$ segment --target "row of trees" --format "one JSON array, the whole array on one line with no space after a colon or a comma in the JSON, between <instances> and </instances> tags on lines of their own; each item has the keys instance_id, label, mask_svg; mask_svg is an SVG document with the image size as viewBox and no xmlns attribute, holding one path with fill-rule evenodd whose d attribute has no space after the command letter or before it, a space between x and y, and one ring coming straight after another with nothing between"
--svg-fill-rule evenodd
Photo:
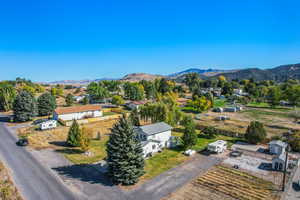
<instances>
[{"instance_id":1,"label":"row of trees","mask_svg":"<svg viewBox=\"0 0 300 200\"><path fill-rule=\"evenodd\" d=\"M33 97L31 93L29 93L26 91L21 91L16 97L13 103L13 107L12 108L14 112L14 121L21 122L29 121L33 119L37 115L41 116L45 116L50 115L52 114L56 107L56 102L55 97L54 97L49 93L45 93L40 96L37 100Z\"/></svg>"},{"instance_id":2,"label":"row of trees","mask_svg":"<svg viewBox=\"0 0 300 200\"><path fill-rule=\"evenodd\" d=\"M88 87L88 92L92 100L96 101L100 101L106 98L111 97L112 93L114 95L120 96L120 94L123 90L124 96L123 94L124 98L131 100L137 100L152 99L156 98L157 94L165 94L171 92L181 93L184 92L182 86L176 85L174 81L171 81L164 78L160 78L162 79L157 79L153 81L149 81L143 80L139 82L127 82L123 83L119 81L101 81L97 83L95 82L91 83Z\"/></svg>"}]
</instances>

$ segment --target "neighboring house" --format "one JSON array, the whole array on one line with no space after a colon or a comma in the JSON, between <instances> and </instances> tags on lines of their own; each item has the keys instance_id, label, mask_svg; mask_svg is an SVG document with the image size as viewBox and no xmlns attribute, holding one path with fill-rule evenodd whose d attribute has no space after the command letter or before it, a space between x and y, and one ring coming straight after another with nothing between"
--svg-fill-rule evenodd
<instances>
[{"instance_id":1,"label":"neighboring house","mask_svg":"<svg viewBox=\"0 0 300 200\"><path fill-rule=\"evenodd\" d=\"M222 140L218 140L216 141L207 145L209 146L207 147L208 151L210 151L216 153L221 153L225 151L227 147L227 142Z\"/></svg>"},{"instance_id":2,"label":"neighboring house","mask_svg":"<svg viewBox=\"0 0 300 200\"><path fill-rule=\"evenodd\" d=\"M137 109L138 110L140 106L141 106L147 103L147 101L133 101L126 104L126 105L129 109L133 110Z\"/></svg>"},{"instance_id":3,"label":"neighboring house","mask_svg":"<svg viewBox=\"0 0 300 200\"><path fill-rule=\"evenodd\" d=\"M286 146L287 148L287 143L283 142L279 140L274 140L270 142L269 145L269 152L272 154L281 155L279 154L284 154L285 152Z\"/></svg>"},{"instance_id":4,"label":"neighboring house","mask_svg":"<svg viewBox=\"0 0 300 200\"><path fill-rule=\"evenodd\" d=\"M53 117L56 120L70 121L71 120L78 120L86 118L90 118L101 117L103 116L103 112L101 106L97 105L82 105L82 106L62 107L57 108L54 112Z\"/></svg>"},{"instance_id":5,"label":"neighboring house","mask_svg":"<svg viewBox=\"0 0 300 200\"><path fill-rule=\"evenodd\" d=\"M40 123L40 125L39 125L41 130L45 130L55 128L57 127L57 121L55 120L50 120Z\"/></svg>"},{"instance_id":6,"label":"neighboring house","mask_svg":"<svg viewBox=\"0 0 300 200\"><path fill-rule=\"evenodd\" d=\"M274 140L269 143L269 150L271 154L275 154L276 155L272 160L272 168L275 170L280 170L280 171L284 169L285 161L286 157L286 153L285 153L287 145L288 144L279 140Z\"/></svg>"},{"instance_id":7,"label":"neighboring house","mask_svg":"<svg viewBox=\"0 0 300 200\"><path fill-rule=\"evenodd\" d=\"M137 135L137 138L141 141L143 149L144 157L147 157L152 155L153 154L162 150L162 148L168 148L172 146L172 142L173 138L172 139L171 133L172 127L167 124L163 122L159 122L159 123L152 124L143 126L135 127L135 131Z\"/></svg>"}]
</instances>

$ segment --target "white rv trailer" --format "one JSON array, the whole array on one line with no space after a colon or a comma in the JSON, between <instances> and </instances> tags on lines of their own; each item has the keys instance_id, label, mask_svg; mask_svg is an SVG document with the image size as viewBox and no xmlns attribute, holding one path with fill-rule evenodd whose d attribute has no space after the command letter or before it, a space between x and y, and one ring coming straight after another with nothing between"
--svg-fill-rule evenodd
<instances>
[{"instance_id":1,"label":"white rv trailer","mask_svg":"<svg viewBox=\"0 0 300 200\"><path fill-rule=\"evenodd\" d=\"M208 146L208 150L215 153L221 153L225 151L227 147L227 142L222 140L218 140L214 142L209 144Z\"/></svg>"}]
</instances>

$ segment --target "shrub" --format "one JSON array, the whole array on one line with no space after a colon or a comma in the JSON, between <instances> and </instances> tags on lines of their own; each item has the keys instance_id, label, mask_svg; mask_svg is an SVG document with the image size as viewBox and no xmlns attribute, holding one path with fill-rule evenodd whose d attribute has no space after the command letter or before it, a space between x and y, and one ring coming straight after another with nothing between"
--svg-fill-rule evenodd
<instances>
[{"instance_id":1,"label":"shrub","mask_svg":"<svg viewBox=\"0 0 300 200\"><path fill-rule=\"evenodd\" d=\"M245 134L245 137L248 142L252 144L256 144L261 142L265 140L267 135L263 124L257 121L252 121L248 127Z\"/></svg>"}]
</instances>

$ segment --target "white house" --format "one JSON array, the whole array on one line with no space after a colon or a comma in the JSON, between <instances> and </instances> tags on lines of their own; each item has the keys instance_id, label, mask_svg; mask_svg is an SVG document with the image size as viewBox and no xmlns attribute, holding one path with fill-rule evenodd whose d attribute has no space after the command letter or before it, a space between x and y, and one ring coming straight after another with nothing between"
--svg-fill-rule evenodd
<instances>
[{"instance_id":1,"label":"white house","mask_svg":"<svg viewBox=\"0 0 300 200\"><path fill-rule=\"evenodd\" d=\"M207 147L208 151L210 151L216 153L221 153L225 151L227 147L227 142L222 140L218 140L216 141L207 145L209 146Z\"/></svg>"},{"instance_id":2,"label":"white house","mask_svg":"<svg viewBox=\"0 0 300 200\"><path fill-rule=\"evenodd\" d=\"M135 127L135 131L137 135L137 138L141 141L143 149L144 157L150 156L153 154L162 150L162 148L169 148L172 144L172 140L171 131L172 127L167 124L163 122L159 122L159 123L152 124L138 127Z\"/></svg>"},{"instance_id":3,"label":"white house","mask_svg":"<svg viewBox=\"0 0 300 200\"><path fill-rule=\"evenodd\" d=\"M279 140L274 140L270 142L269 145L269 150L271 154L273 154L280 155L285 153L285 148L286 150L287 145L286 143Z\"/></svg>"},{"instance_id":4,"label":"white house","mask_svg":"<svg viewBox=\"0 0 300 200\"><path fill-rule=\"evenodd\" d=\"M97 105L82 105L82 106L62 107L57 108L54 112L53 116L54 120L61 120L65 121L78 120L86 118L90 118L101 117L103 116L103 112L101 106Z\"/></svg>"},{"instance_id":5,"label":"white house","mask_svg":"<svg viewBox=\"0 0 300 200\"><path fill-rule=\"evenodd\" d=\"M40 124L40 128L41 130L45 130L55 128L57 127L57 121L55 120L50 120L43 122Z\"/></svg>"}]
</instances>

